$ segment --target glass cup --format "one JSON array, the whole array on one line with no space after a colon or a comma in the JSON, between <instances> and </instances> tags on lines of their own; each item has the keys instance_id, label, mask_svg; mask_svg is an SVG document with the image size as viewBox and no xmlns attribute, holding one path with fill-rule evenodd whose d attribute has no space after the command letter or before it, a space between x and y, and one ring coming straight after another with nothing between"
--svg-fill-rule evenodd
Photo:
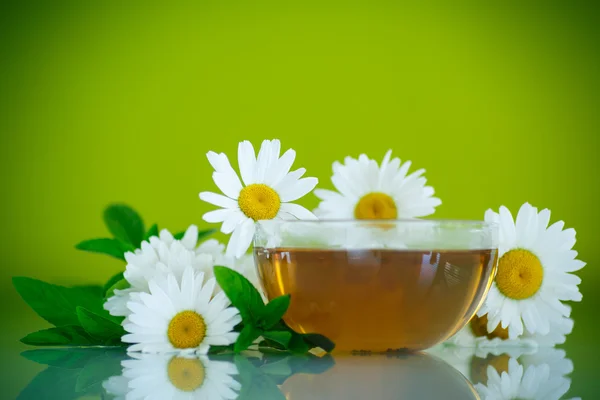
<instances>
[{"instance_id":1,"label":"glass cup","mask_svg":"<svg viewBox=\"0 0 600 400\"><path fill-rule=\"evenodd\" d=\"M497 264L498 228L495 224L478 221L436 220L355 220L341 221L323 220L307 221L270 220L258 222L254 242L254 256L263 290L269 300L285 294L291 294L291 304L283 320L298 333L321 333L334 341L338 352L365 351L377 352L426 349L444 341L466 325L483 302L493 280Z\"/></svg>"}]
</instances>

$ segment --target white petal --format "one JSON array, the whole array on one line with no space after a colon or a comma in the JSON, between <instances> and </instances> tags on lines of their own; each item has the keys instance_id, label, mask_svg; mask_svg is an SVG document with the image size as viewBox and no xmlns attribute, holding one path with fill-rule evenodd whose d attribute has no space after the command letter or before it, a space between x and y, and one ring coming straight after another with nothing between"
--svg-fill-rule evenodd
<instances>
[{"instance_id":1,"label":"white petal","mask_svg":"<svg viewBox=\"0 0 600 400\"><path fill-rule=\"evenodd\" d=\"M234 257L238 258L246 252L250 245L254 233L255 225L254 221L250 218L246 218L243 222L239 223L235 229L228 243L226 254L227 256Z\"/></svg>"},{"instance_id":2,"label":"white petal","mask_svg":"<svg viewBox=\"0 0 600 400\"><path fill-rule=\"evenodd\" d=\"M237 226L243 221L247 218L239 209L237 209L227 216L223 223L221 227L221 232L227 234L232 233Z\"/></svg>"},{"instance_id":3,"label":"white petal","mask_svg":"<svg viewBox=\"0 0 600 400\"><path fill-rule=\"evenodd\" d=\"M255 224L253 220L249 219L244 221L239 228L241 232L237 249L236 254L236 258L240 258L246 253L252 242L254 236L255 230Z\"/></svg>"},{"instance_id":4,"label":"white petal","mask_svg":"<svg viewBox=\"0 0 600 400\"><path fill-rule=\"evenodd\" d=\"M236 212L235 210L227 209L219 209L212 211L208 212L203 215L203 220L210 223L216 223L225 221L230 215Z\"/></svg>"},{"instance_id":5,"label":"white petal","mask_svg":"<svg viewBox=\"0 0 600 400\"><path fill-rule=\"evenodd\" d=\"M528 203L524 203L521 207L516 218L515 227L517 235L517 239L520 246L527 248L531 248L536 239L537 229L537 209Z\"/></svg>"},{"instance_id":6,"label":"white petal","mask_svg":"<svg viewBox=\"0 0 600 400\"><path fill-rule=\"evenodd\" d=\"M215 170L212 176L216 184L224 194L231 198L237 199L242 186L238 176L233 169L226 155L222 153L219 154L212 152L207 153L207 157Z\"/></svg>"},{"instance_id":7,"label":"white petal","mask_svg":"<svg viewBox=\"0 0 600 400\"><path fill-rule=\"evenodd\" d=\"M486 210L484 218L484 219L486 222L497 223L499 222L499 216L497 213L490 209Z\"/></svg>"},{"instance_id":8,"label":"white petal","mask_svg":"<svg viewBox=\"0 0 600 400\"><path fill-rule=\"evenodd\" d=\"M193 225L191 225L186 231L182 239L181 238L181 242L186 248L191 250L195 248L198 238L198 230L197 226Z\"/></svg>"},{"instance_id":9,"label":"white petal","mask_svg":"<svg viewBox=\"0 0 600 400\"><path fill-rule=\"evenodd\" d=\"M255 177L254 179L255 183L264 183L268 172L279 157L280 151L280 141L278 140L268 141L270 140L264 140L261 145L261 148L258 155L257 160L257 165Z\"/></svg>"},{"instance_id":10,"label":"white petal","mask_svg":"<svg viewBox=\"0 0 600 400\"><path fill-rule=\"evenodd\" d=\"M501 206L499 210L500 234L500 238L502 242L506 243L506 246L510 248L513 247L516 238L514 221L512 215L509 210L505 206Z\"/></svg>"},{"instance_id":11,"label":"white petal","mask_svg":"<svg viewBox=\"0 0 600 400\"><path fill-rule=\"evenodd\" d=\"M279 183L288 173L295 160L296 153L293 149L289 149L284 153L280 159L276 161L275 165L267 171L267 175L265 179L266 184L272 187Z\"/></svg>"},{"instance_id":12,"label":"white petal","mask_svg":"<svg viewBox=\"0 0 600 400\"><path fill-rule=\"evenodd\" d=\"M233 199L237 199L242 188L242 186L237 175L233 179L231 175L214 172L212 176L215 183L224 194Z\"/></svg>"},{"instance_id":13,"label":"white petal","mask_svg":"<svg viewBox=\"0 0 600 400\"><path fill-rule=\"evenodd\" d=\"M287 202L294 201L302 197L314 189L318 182L318 178L304 178L297 181L294 185L290 185L280 192L278 192L280 196L282 202Z\"/></svg>"},{"instance_id":14,"label":"white petal","mask_svg":"<svg viewBox=\"0 0 600 400\"><path fill-rule=\"evenodd\" d=\"M547 229L550 219L551 212L547 209L544 209L539 212L538 217L538 235L540 234Z\"/></svg>"},{"instance_id":15,"label":"white petal","mask_svg":"<svg viewBox=\"0 0 600 400\"><path fill-rule=\"evenodd\" d=\"M273 186L274 190L279 193L285 192L289 187L294 185L304 174L307 170L304 168L299 168L299 169L292 171L285 176L279 183Z\"/></svg>"},{"instance_id":16,"label":"white petal","mask_svg":"<svg viewBox=\"0 0 600 400\"><path fill-rule=\"evenodd\" d=\"M234 200L222 195L210 192L201 192L199 195L200 199L214 205L225 208L237 208L238 204L237 201Z\"/></svg>"},{"instance_id":17,"label":"white petal","mask_svg":"<svg viewBox=\"0 0 600 400\"><path fill-rule=\"evenodd\" d=\"M282 203L279 211L288 213L301 220L315 220L317 219L315 215L305 208L299 205L291 203Z\"/></svg>"},{"instance_id":18,"label":"white petal","mask_svg":"<svg viewBox=\"0 0 600 400\"><path fill-rule=\"evenodd\" d=\"M173 235L166 229L162 229L159 234L159 237L160 241L170 244L174 239ZM142 242L142 246L144 245ZM143 250L144 250L143 246L142 249Z\"/></svg>"},{"instance_id":19,"label":"white petal","mask_svg":"<svg viewBox=\"0 0 600 400\"><path fill-rule=\"evenodd\" d=\"M255 151L252 144L248 141L241 141L238 146L238 162L240 174L244 183L246 186L254 183L256 166L256 160Z\"/></svg>"}]
</instances>

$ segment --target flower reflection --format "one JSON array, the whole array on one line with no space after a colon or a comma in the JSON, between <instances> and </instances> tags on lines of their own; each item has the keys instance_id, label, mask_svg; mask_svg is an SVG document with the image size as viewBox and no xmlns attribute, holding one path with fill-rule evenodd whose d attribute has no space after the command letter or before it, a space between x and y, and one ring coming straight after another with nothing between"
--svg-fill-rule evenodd
<instances>
[{"instance_id":1,"label":"flower reflection","mask_svg":"<svg viewBox=\"0 0 600 400\"><path fill-rule=\"evenodd\" d=\"M449 346L434 349L430 352L451 364L472 382L482 400L560 400L569 390L572 381L568 376L573 370L573 363L567 358L564 349L544 348L534 349L525 347L519 348L512 347L480 349Z\"/></svg>"},{"instance_id":2,"label":"flower reflection","mask_svg":"<svg viewBox=\"0 0 600 400\"><path fill-rule=\"evenodd\" d=\"M483 400L525 399L554 400L561 399L569 391L571 380L566 376L573 371L573 364L566 356L564 351L559 349L547 348L534 353L517 358L506 358L499 364L488 366L485 374L486 381L475 385Z\"/></svg>"},{"instance_id":3,"label":"flower reflection","mask_svg":"<svg viewBox=\"0 0 600 400\"><path fill-rule=\"evenodd\" d=\"M573 365L563 350L551 348L505 348L505 353L499 348L482 349L441 346L422 354L406 354L402 353L323 356L259 353L238 355L226 354L203 357L144 354L126 354L123 349L112 348L31 350L23 353L25 358L49 367L40 372L20 394L19 399L55 398L60 399L97 398L122 400L149 399L189 399L228 400L239 399L284 400L318 399L322 400L355 398L420 400L424 399L465 400L473 399L490 400L559 400L568 393L571 382L569 375L573 370Z\"/></svg>"},{"instance_id":4,"label":"flower reflection","mask_svg":"<svg viewBox=\"0 0 600 400\"><path fill-rule=\"evenodd\" d=\"M118 399L204 399L227 400L236 399L241 386L233 377L239 373L234 363L210 360L206 357L141 354L130 354L134 359L122 361L123 371L122 375L109 378L103 385L105 391Z\"/></svg>"}]
</instances>

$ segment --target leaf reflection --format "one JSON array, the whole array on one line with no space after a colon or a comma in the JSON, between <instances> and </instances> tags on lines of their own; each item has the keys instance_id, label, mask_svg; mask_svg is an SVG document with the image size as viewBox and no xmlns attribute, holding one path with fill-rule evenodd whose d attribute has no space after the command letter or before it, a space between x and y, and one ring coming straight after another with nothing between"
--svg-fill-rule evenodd
<instances>
[{"instance_id":1,"label":"leaf reflection","mask_svg":"<svg viewBox=\"0 0 600 400\"><path fill-rule=\"evenodd\" d=\"M423 354L392 353L380 355L372 354L327 356L323 357L251 352L240 355L227 354L196 357L185 357L174 355L126 354L124 350L115 348L89 348L85 349L49 349L26 351L23 356L32 361L48 366L19 394L19 399L73 399L84 398L119 399L262 399L337 399L341 398L402 399L439 398L465 400L478 398L504 400L519 398L558 400L568 392L573 364L560 349L521 350L509 349L505 352L495 349L485 351L465 348L439 348Z\"/></svg>"}]
</instances>

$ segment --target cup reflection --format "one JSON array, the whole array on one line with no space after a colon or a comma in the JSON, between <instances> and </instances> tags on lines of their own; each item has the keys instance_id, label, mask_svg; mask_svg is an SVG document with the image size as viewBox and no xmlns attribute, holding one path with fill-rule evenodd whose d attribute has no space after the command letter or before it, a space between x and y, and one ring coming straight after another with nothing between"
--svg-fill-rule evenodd
<instances>
[{"instance_id":1,"label":"cup reflection","mask_svg":"<svg viewBox=\"0 0 600 400\"><path fill-rule=\"evenodd\" d=\"M563 350L551 348L531 349L482 349L451 347L439 347L424 353L351 354L336 356L325 356L253 353L201 356L126 354L124 350L107 348L34 350L24 352L23 356L38 363L48 365L47 369L38 374L20 394L19 399L51 398L56 399L100 398L105 399L259 399L263 400L344 399L471 399L494 400L535 399L552 400L565 399L572 382L568 376L573 370L573 365Z\"/></svg>"},{"instance_id":2,"label":"cup reflection","mask_svg":"<svg viewBox=\"0 0 600 400\"><path fill-rule=\"evenodd\" d=\"M320 375L296 374L288 378L281 386L281 390L288 400L333 399L434 399L462 400L479 399L472 385L456 370L442 360L426 354L377 354L379 355L350 356L336 356L334 366Z\"/></svg>"}]
</instances>

